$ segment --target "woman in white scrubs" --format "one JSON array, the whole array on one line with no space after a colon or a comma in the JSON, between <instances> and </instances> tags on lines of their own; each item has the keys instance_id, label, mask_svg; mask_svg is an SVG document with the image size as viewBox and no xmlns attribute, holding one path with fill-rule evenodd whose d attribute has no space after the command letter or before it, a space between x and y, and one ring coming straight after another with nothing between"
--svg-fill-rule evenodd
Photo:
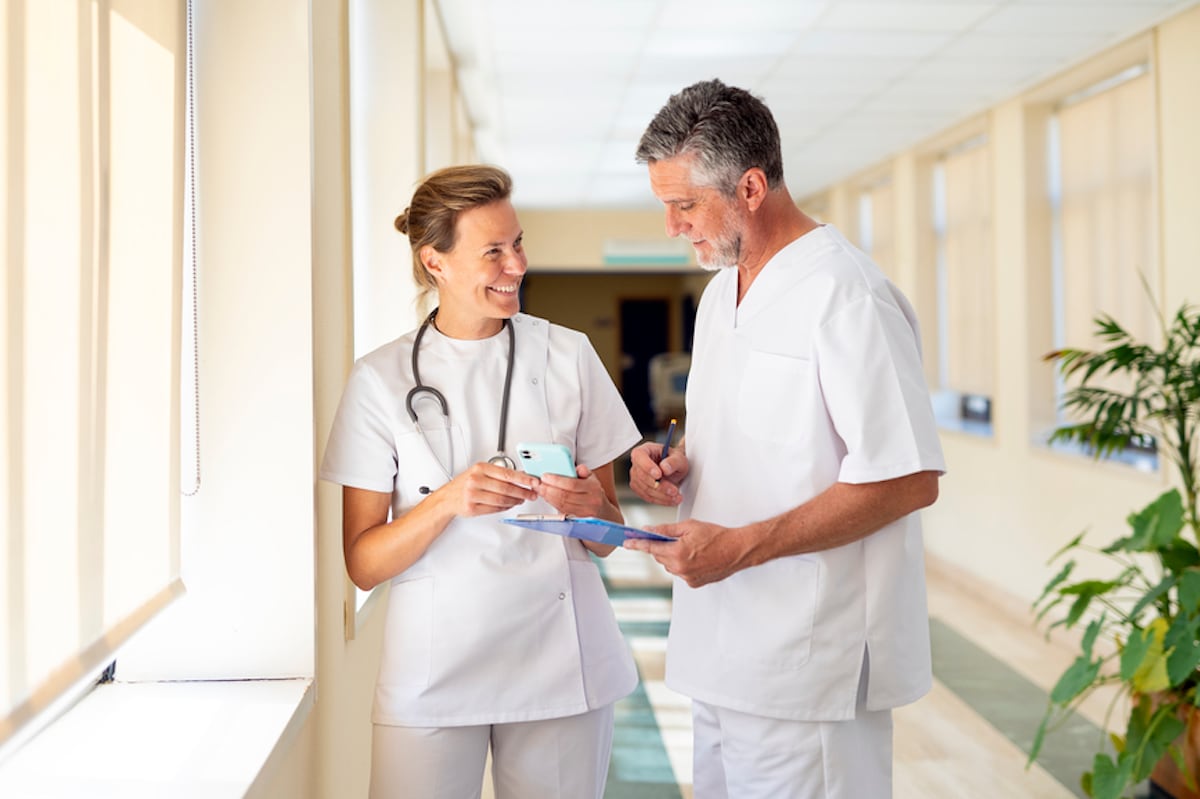
<instances>
[{"instance_id":1,"label":"woman in white scrubs","mask_svg":"<svg viewBox=\"0 0 1200 799\"><path fill-rule=\"evenodd\" d=\"M640 439L639 433L595 352L583 334L519 313L518 292L527 264L507 173L494 167L466 166L436 171L421 184L395 226L411 240L415 278L424 295L437 291L438 306L419 328L361 358L353 368L332 428L320 476L343 485L343 546L348 575L364 590L390 581L383 655L373 704L372 798L464 799L479 796L489 746L497 799L602 797L611 747L614 701L634 690L638 676L588 549L603 557L611 548L500 523L516 513L568 513L621 520L611 463ZM566 444L578 465L576 477L530 477L507 460L518 441Z\"/></svg>"}]
</instances>

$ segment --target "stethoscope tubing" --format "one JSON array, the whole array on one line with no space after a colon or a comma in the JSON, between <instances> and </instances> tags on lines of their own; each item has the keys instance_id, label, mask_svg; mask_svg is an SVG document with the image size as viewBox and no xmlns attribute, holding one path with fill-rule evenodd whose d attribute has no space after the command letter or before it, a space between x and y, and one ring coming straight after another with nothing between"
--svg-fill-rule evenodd
<instances>
[{"instance_id":1,"label":"stethoscope tubing","mask_svg":"<svg viewBox=\"0 0 1200 799\"><path fill-rule=\"evenodd\" d=\"M419 357L420 345L427 329L435 320L438 311L436 307L422 323L414 340L411 357L411 363L414 385L407 394L405 401L406 409L415 428L425 441L440 466L441 462L434 452L420 423L414 406L417 398L423 393L431 395L438 403L446 423L448 451L450 455L450 465L448 470L443 467L448 480L453 478L454 472L453 438L450 432L448 403L443 394L437 388L423 384L419 371ZM506 373L500 411L497 453L487 462L515 470L515 463L505 452L507 420L515 360L515 332L511 319L503 319L503 325L508 331L509 343Z\"/></svg>"}]
</instances>

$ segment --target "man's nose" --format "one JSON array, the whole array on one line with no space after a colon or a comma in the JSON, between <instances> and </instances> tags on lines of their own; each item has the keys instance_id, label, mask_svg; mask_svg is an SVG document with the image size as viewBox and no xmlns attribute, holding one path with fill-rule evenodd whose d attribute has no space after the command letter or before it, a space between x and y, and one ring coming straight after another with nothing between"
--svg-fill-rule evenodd
<instances>
[{"instance_id":1,"label":"man's nose","mask_svg":"<svg viewBox=\"0 0 1200 799\"><path fill-rule=\"evenodd\" d=\"M666 232L669 237L674 237L680 235L684 228L684 222L678 210L672 206L668 205L666 209Z\"/></svg>"}]
</instances>

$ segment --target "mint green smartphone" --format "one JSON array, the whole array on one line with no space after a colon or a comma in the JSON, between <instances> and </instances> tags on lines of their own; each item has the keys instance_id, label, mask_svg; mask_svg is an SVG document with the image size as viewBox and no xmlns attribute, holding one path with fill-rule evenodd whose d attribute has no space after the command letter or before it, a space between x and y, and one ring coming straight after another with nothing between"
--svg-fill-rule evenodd
<instances>
[{"instance_id":1,"label":"mint green smartphone","mask_svg":"<svg viewBox=\"0 0 1200 799\"><path fill-rule=\"evenodd\" d=\"M518 461L523 471L535 477L540 477L544 474L556 474L571 477L577 477L575 466L571 453L565 445L551 443L517 443Z\"/></svg>"}]
</instances>

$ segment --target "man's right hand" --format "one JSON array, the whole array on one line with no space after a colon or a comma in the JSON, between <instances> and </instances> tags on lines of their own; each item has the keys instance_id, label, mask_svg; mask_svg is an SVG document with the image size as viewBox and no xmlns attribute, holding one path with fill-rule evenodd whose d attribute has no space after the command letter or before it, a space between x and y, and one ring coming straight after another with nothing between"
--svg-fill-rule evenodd
<instances>
[{"instance_id":1,"label":"man's right hand","mask_svg":"<svg viewBox=\"0 0 1200 799\"><path fill-rule=\"evenodd\" d=\"M683 498L678 487L688 474L689 466L682 444L670 450L667 458L661 459L662 443L646 442L631 450L630 488L642 499L653 504L668 506L680 505Z\"/></svg>"}]
</instances>

